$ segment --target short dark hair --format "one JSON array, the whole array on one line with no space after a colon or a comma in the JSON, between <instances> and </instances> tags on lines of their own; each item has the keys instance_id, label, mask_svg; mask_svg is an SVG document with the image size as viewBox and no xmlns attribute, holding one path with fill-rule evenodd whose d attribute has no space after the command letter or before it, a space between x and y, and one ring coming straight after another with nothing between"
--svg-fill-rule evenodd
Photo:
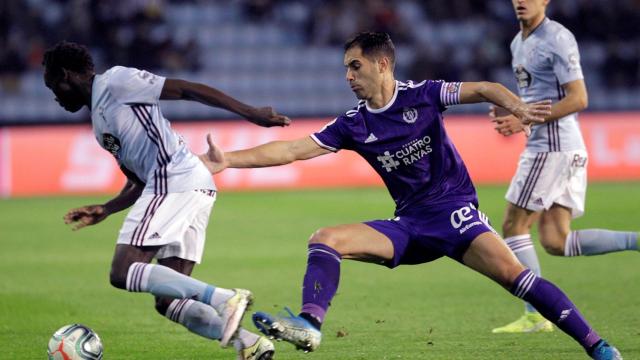
<instances>
[{"instance_id":1,"label":"short dark hair","mask_svg":"<svg viewBox=\"0 0 640 360\"><path fill-rule=\"evenodd\" d=\"M58 76L62 74L62 69L65 69L80 73L90 73L94 72L94 65L93 60L86 46L71 42L62 41L52 47L46 50L43 56L42 64L50 75L54 76Z\"/></svg>"},{"instance_id":2,"label":"short dark hair","mask_svg":"<svg viewBox=\"0 0 640 360\"><path fill-rule=\"evenodd\" d=\"M382 32L361 32L345 43L344 48L345 52L354 47L360 47L364 56L371 58L372 57L376 57L382 55L387 57L391 60L392 69L395 62L395 47L388 33Z\"/></svg>"}]
</instances>

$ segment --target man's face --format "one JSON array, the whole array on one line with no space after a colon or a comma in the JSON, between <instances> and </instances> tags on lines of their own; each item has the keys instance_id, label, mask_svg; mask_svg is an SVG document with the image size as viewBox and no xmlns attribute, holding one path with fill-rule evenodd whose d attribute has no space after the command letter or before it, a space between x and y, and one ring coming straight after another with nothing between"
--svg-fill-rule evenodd
<instances>
[{"instance_id":1,"label":"man's face","mask_svg":"<svg viewBox=\"0 0 640 360\"><path fill-rule=\"evenodd\" d=\"M84 105L81 94L72 85L69 78L70 78L69 72L67 71L59 75L53 75L46 71L45 72L44 77L45 85L55 94L55 99L61 107L70 112L74 113L80 110Z\"/></svg>"},{"instance_id":2,"label":"man's face","mask_svg":"<svg viewBox=\"0 0 640 360\"><path fill-rule=\"evenodd\" d=\"M346 68L346 79L358 99L371 99L375 91L380 88L380 84L383 78L379 63L364 56L360 47L356 46L351 48L345 52L344 59L344 64Z\"/></svg>"},{"instance_id":3,"label":"man's face","mask_svg":"<svg viewBox=\"0 0 640 360\"><path fill-rule=\"evenodd\" d=\"M520 21L529 21L535 18L544 13L549 0L511 0L516 14L517 19Z\"/></svg>"}]
</instances>

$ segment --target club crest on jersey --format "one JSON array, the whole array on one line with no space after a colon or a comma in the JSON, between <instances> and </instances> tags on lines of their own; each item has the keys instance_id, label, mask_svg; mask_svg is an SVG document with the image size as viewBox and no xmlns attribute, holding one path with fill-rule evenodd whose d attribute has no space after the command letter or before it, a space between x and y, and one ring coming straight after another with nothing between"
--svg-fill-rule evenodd
<instances>
[{"instance_id":1,"label":"club crest on jersey","mask_svg":"<svg viewBox=\"0 0 640 360\"><path fill-rule=\"evenodd\" d=\"M521 65L517 65L514 70L515 75L518 85L519 88L528 88L531 83L531 76L529 72Z\"/></svg>"},{"instance_id":2,"label":"club crest on jersey","mask_svg":"<svg viewBox=\"0 0 640 360\"><path fill-rule=\"evenodd\" d=\"M418 115L417 109L409 107L405 107L404 109L403 107L403 120L408 123L411 124L416 122Z\"/></svg>"},{"instance_id":3,"label":"club crest on jersey","mask_svg":"<svg viewBox=\"0 0 640 360\"><path fill-rule=\"evenodd\" d=\"M118 153L121 148L121 145L119 139L118 139L114 136L113 135L108 133L104 133L102 136L103 140L103 147L108 151L117 159L119 159L119 157Z\"/></svg>"}]
</instances>

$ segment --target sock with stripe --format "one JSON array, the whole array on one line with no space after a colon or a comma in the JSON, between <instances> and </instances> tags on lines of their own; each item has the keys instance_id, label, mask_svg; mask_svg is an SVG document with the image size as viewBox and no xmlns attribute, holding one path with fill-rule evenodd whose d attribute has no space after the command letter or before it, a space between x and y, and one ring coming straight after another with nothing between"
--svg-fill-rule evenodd
<instances>
[{"instance_id":1,"label":"sock with stripe","mask_svg":"<svg viewBox=\"0 0 640 360\"><path fill-rule=\"evenodd\" d=\"M222 319L214 309L209 305L190 299L174 299L169 306L165 317L184 326L190 331L201 336L214 340L218 340L222 337L223 326Z\"/></svg>"},{"instance_id":2,"label":"sock with stripe","mask_svg":"<svg viewBox=\"0 0 640 360\"><path fill-rule=\"evenodd\" d=\"M628 250L638 250L638 233L634 232L626 232L601 229L587 229L583 230L572 231L567 237L565 244L565 256L595 255Z\"/></svg>"},{"instance_id":3,"label":"sock with stripe","mask_svg":"<svg viewBox=\"0 0 640 360\"><path fill-rule=\"evenodd\" d=\"M536 251L531 238L531 234L525 234L521 235L517 235L505 238L505 242L516 256L520 263L531 270L536 276L541 276L541 271L539 262ZM530 303L526 302L525 301L525 311L529 313L538 312Z\"/></svg>"},{"instance_id":4,"label":"sock with stripe","mask_svg":"<svg viewBox=\"0 0 640 360\"><path fill-rule=\"evenodd\" d=\"M334 297L338 287L340 274L341 255L334 249L324 244L318 243L309 244L308 251L308 258L307 267L303 282L303 287L301 316L305 317L315 326L319 329L323 321L331 300Z\"/></svg>"},{"instance_id":5,"label":"sock with stripe","mask_svg":"<svg viewBox=\"0 0 640 360\"><path fill-rule=\"evenodd\" d=\"M216 287L176 271L168 267L156 264L151 264L136 262L131 265L128 271L126 285L127 290L134 292L147 292L159 297L166 297L180 299L190 298L214 307L219 313L227 300L235 294L233 290Z\"/></svg>"},{"instance_id":6,"label":"sock with stripe","mask_svg":"<svg viewBox=\"0 0 640 360\"><path fill-rule=\"evenodd\" d=\"M578 309L562 291L550 282L537 276L530 269L525 269L516 279L511 289L512 294L529 302L547 319L552 322L559 328L579 342L587 351L602 338L594 331L580 313Z\"/></svg>"}]
</instances>

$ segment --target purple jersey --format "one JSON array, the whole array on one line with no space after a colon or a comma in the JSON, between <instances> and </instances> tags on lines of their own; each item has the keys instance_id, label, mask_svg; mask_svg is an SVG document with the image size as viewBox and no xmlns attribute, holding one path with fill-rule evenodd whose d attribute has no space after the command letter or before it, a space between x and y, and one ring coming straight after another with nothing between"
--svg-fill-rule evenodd
<instances>
[{"instance_id":1,"label":"purple jersey","mask_svg":"<svg viewBox=\"0 0 640 360\"><path fill-rule=\"evenodd\" d=\"M441 205L452 201L477 203L476 192L463 161L446 133L443 122L442 113L447 106L459 103L460 83L449 83L429 80L415 84L411 81L405 82L396 81L395 93L389 103L380 109L371 109L362 99L356 107L342 115L311 136L320 146L334 152L343 149L353 150L363 157L376 171L382 178L396 204L396 215L412 208Z\"/></svg>"}]
</instances>

